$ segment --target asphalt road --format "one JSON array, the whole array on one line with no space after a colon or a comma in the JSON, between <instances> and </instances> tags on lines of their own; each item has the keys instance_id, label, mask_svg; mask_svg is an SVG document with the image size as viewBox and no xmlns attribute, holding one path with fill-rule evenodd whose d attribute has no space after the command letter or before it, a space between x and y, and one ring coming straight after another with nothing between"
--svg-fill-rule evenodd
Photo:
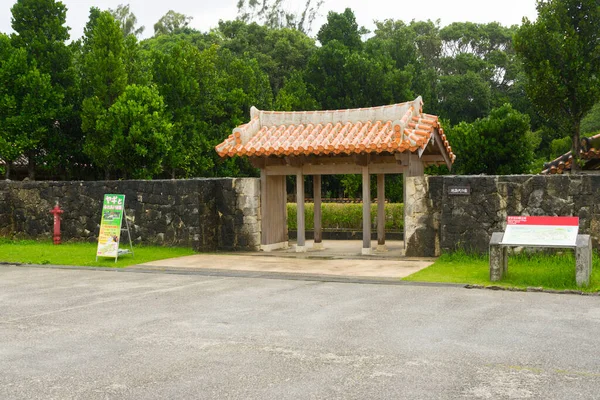
<instances>
[{"instance_id":1,"label":"asphalt road","mask_svg":"<svg viewBox=\"0 0 600 400\"><path fill-rule=\"evenodd\" d=\"M1 266L0 271L0 399L362 399L531 398L552 399L600 397L600 297L472 290L459 288L311 282L306 281L150 273L88 271Z\"/></svg>"}]
</instances>

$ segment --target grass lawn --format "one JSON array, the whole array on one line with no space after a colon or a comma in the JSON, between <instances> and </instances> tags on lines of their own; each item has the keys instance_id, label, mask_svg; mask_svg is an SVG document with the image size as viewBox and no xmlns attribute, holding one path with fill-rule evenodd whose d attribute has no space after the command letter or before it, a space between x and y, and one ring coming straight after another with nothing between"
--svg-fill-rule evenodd
<instances>
[{"instance_id":1,"label":"grass lawn","mask_svg":"<svg viewBox=\"0 0 600 400\"><path fill-rule=\"evenodd\" d=\"M489 278L489 260L487 255L476 255L459 252L443 255L431 266L407 277L403 280L425 282L443 282L501 286L522 288L531 287L542 287L546 289L563 290L569 289L593 292L600 291L600 261L597 253L593 253L593 264L590 285L586 288L578 288L575 281L575 260L573 252L567 252L560 254L553 255L541 253L521 254L510 255L508 263L508 273L501 282L491 282Z\"/></svg>"},{"instance_id":2,"label":"grass lawn","mask_svg":"<svg viewBox=\"0 0 600 400\"><path fill-rule=\"evenodd\" d=\"M97 243L66 243L59 245L55 245L50 241L34 241L30 240L14 241L0 238L0 262L10 262L30 264L46 264L109 267L122 267L157 260L194 254L192 250L187 248L144 246L134 246L134 257L130 254L121 256L115 264L114 258L99 258L96 263L95 258Z\"/></svg>"}]
</instances>

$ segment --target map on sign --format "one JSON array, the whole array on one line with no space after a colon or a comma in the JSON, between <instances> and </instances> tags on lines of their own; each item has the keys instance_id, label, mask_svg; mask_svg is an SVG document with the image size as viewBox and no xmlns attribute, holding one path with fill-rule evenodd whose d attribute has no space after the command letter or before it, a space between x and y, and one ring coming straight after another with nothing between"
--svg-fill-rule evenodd
<instances>
[{"instance_id":1,"label":"map on sign","mask_svg":"<svg viewBox=\"0 0 600 400\"><path fill-rule=\"evenodd\" d=\"M507 219L507 227L502 242L503 245L527 246L562 247L575 247L579 225L579 217L557 217L535 216L509 216Z\"/></svg>"}]
</instances>

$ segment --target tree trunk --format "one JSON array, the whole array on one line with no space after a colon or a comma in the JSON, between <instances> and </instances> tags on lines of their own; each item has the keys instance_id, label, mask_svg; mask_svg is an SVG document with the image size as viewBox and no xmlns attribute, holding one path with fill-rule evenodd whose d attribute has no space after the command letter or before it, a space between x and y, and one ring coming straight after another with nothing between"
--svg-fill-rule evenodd
<instances>
[{"instance_id":1,"label":"tree trunk","mask_svg":"<svg viewBox=\"0 0 600 400\"><path fill-rule=\"evenodd\" d=\"M105 180L109 180L110 178L110 173L108 167L106 167L104 171L105 173Z\"/></svg>"},{"instance_id":2,"label":"tree trunk","mask_svg":"<svg viewBox=\"0 0 600 400\"><path fill-rule=\"evenodd\" d=\"M580 158L580 149L581 145L580 136L580 121L578 120L573 124L573 128L572 147L571 152L573 160L571 166L571 173L579 173L580 169L580 164L579 166Z\"/></svg>"},{"instance_id":3,"label":"tree trunk","mask_svg":"<svg viewBox=\"0 0 600 400\"><path fill-rule=\"evenodd\" d=\"M28 153L27 151L28 161L28 176L29 180L35 180L35 155L33 151L29 151Z\"/></svg>"},{"instance_id":4,"label":"tree trunk","mask_svg":"<svg viewBox=\"0 0 600 400\"><path fill-rule=\"evenodd\" d=\"M5 179L8 180L10 179L10 170L12 163L10 162L6 162L5 165Z\"/></svg>"}]
</instances>

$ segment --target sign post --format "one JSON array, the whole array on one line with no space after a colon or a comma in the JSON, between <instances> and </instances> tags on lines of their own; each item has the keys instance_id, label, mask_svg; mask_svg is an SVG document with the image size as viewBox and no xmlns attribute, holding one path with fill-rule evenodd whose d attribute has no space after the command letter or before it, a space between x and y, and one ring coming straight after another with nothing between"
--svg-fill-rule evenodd
<instances>
[{"instance_id":1,"label":"sign post","mask_svg":"<svg viewBox=\"0 0 600 400\"><path fill-rule=\"evenodd\" d=\"M537 216L509 216L507 219L507 227L501 243L503 245L553 247L576 247L576 243L579 225L579 217L559 217Z\"/></svg>"},{"instance_id":2,"label":"sign post","mask_svg":"<svg viewBox=\"0 0 600 400\"><path fill-rule=\"evenodd\" d=\"M125 215L125 195L117 194L105 194L103 203L101 223L97 249L96 260L100 257L115 257L115 263L118 259L119 254L133 253L133 251L128 222ZM126 222L126 229L128 233L131 251L119 249L119 245L121 234L123 218Z\"/></svg>"}]
</instances>

